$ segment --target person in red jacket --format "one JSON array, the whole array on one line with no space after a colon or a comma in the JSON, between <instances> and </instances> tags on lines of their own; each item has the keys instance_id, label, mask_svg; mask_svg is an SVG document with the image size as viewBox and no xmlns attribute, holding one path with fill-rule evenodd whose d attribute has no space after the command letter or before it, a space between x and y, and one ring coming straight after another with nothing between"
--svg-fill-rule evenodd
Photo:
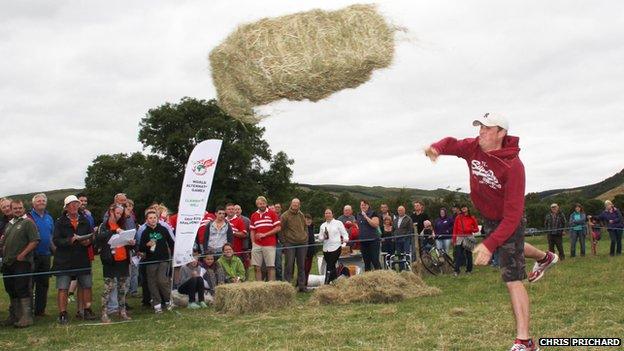
<instances>
[{"instance_id":1,"label":"person in red jacket","mask_svg":"<svg viewBox=\"0 0 624 351\"><path fill-rule=\"evenodd\" d=\"M473 250L476 265L487 265L491 259L493 252L498 249L503 280L507 285L516 322L517 334L512 350L527 350L532 351L538 349L529 334L529 299L527 291L522 282L527 276L525 270L525 256L537 260L529 279L530 283L541 278L545 270L558 261L557 255L544 252L524 242L524 229L522 219L524 208L525 174L524 166L519 157L519 138L508 134L508 121L499 114L487 113L482 117L473 121L473 126L480 126L479 137L460 140L450 137L445 138L431 145L425 150L425 154L434 162L440 155L454 155L466 161L470 171L470 196L475 206L484 217L483 230L487 238Z\"/></svg>"},{"instance_id":2,"label":"person in red jacket","mask_svg":"<svg viewBox=\"0 0 624 351\"><path fill-rule=\"evenodd\" d=\"M460 272L460 268L466 260L466 273L471 274L473 266L472 252L464 247L463 243L468 237L472 237L474 233L478 232L479 230L477 219L472 215L466 205L461 205L461 213L455 218L452 236L452 244L454 245L455 259L454 275L457 276Z\"/></svg>"}]
</instances>

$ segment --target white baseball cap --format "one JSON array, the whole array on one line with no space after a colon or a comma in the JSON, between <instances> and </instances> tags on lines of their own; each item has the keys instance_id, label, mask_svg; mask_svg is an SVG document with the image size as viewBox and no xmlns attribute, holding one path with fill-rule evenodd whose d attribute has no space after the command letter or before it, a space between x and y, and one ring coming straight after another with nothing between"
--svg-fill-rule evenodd
<instances>
[{"instance_id":1,"label":"white baseball cap","mask_svg":"<svg viewBox=\"0 0 624 351\"><path fill-rule=\"evenodd\" d=\"M64 207L65 207L69 204L73 202L79 202L80 204L80 200L74 195L68 195L64 200Z\"/></svg>"},{"instance_id":2,"label":"white baseball cap","mask_svg":"<svg viewBox=\"0 0 624 351\"><path fill-rule=\"evenodd\" d=\"M496 113L485 113L485 115L473 121L473 126L479 126L484 125L482 126L490 127L497 126L506 130L509 130L509 124L506 118L500 114Z\"/></svg>"}]
</instances>

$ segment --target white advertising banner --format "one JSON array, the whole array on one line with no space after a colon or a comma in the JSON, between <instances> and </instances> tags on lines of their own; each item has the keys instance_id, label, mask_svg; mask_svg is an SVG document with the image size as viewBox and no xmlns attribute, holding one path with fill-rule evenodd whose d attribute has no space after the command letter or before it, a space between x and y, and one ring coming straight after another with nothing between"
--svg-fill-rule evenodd
<instances>
[{"instance_id":1,"label":"white advertising banner","mask_svg":"<svg viewBox=\"0 0 624 351\"><path fill-rule=\"evenodd\" d=\"M173 267L178 267L184 265L193 260L193 248L196 236L198 230L206 208L222 143L222 140L205 140L197 145L193 150L186 166L178 210L173 262Z\"/></svg>"}]
</instances>

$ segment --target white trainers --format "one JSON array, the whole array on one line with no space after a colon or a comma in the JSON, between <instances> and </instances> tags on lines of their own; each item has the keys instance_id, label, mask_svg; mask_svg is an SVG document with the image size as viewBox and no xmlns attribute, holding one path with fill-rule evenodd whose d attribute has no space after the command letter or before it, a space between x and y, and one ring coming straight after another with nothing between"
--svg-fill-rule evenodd
<instances>
[{"instance_id":1,"label":"white trainers","mask_svg":"<svg viewBox=\"0 0 624 351\"><path fill-rule=\"evenodd\" d=\"M535 263L531 273L529 274L528 281L531 283L535 282L540 279L541 279L544 274L544 272L558 262L559 258L556 254L548 251L546 254L545 260L544 258L541 263L537 261Z\"/></svg>"},{"instance_id":2,"label":"white trainers","mask_svg":"<svg viewBox=\"0 0 624 351\"><path fill-rule=\"evenodd\" d=\"M161 304L157 304L159 305L154 306L154 310L156 314L162 314L162 308Z\"/></svg>"},{"instance_id":3,"label":"white trainers","mask_svg":"<svg viewBox=\"0 0 624 351\"><path fill-rule=\"evenodd\" d=\"M539 347L531 340L529 346L523 344L517 340L516 341L510 349L510 351L540 351Z\"/></svg>"}]
</instances>

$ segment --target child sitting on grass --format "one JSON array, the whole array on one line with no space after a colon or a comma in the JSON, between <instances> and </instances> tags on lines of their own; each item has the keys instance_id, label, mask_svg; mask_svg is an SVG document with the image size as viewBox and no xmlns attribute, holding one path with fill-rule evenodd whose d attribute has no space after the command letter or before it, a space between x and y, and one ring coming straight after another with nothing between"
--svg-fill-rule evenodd
<instances>
[{"instance_id":1,"label":"child sitting on grass","mask_svg":"<svg viewBox=\"0 0 624 351\"><path fill-rule=\"evenodd\" d=\"M210 295L209 299L214 296L216 287L221 284L224 284L226 279L224 270L219 263L217 263L215 259L214 252L209 249L204 257L201 265L202 271L201 275L204 281L204 286L206 290Z\"/></svg>"},{"instance_id":2,"label":"child sitting on grass","mask_svg":"<svg viewBox=\"0 0 624 351\"><path fill-rule=\"evenodd\" d=\"M189 303L188 308L193 309L204 308L208 307L204 301L204 283L200 273L200 268L197 260L194 260L180 268L180 286L177 288L179 293L189 295ZM196 303L196 298L200 302Z\"/></svg>"}]
</instances>

